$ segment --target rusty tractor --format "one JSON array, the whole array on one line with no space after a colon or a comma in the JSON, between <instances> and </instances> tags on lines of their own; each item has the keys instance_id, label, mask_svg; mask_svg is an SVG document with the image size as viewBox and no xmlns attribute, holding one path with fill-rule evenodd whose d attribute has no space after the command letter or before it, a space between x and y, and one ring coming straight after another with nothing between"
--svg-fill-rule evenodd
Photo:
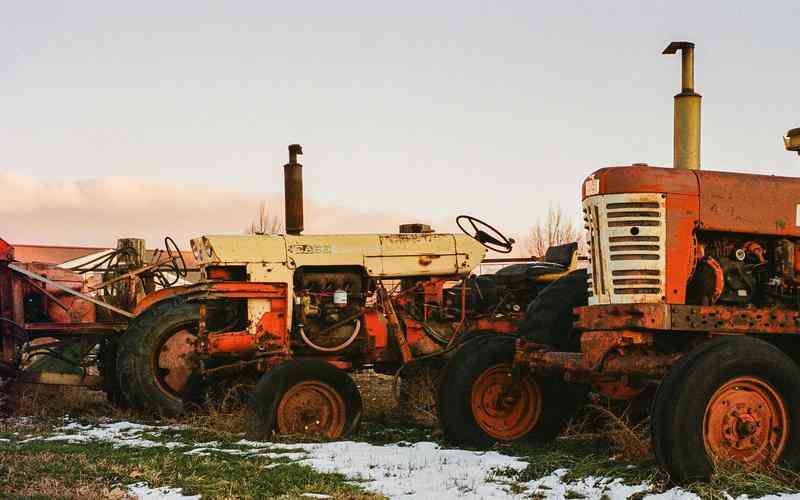
<instances>
[{"instance_id":1,"label":"rusty tractor","mask_svg":"<svg viewBox=\"0 0 800 500\"><path fill-rule=\"evenodd\" d=\"M542 441L554 438L584 398L587 387L616 401L651 397L650 421L652 449L658 461L676 481L708 478L719 461L733 461L755 466L783 463L795 466L800 458L800 368L800 179L700 170L700 97L694 90L694 43L674 42L663 53L682 53L682 90L675 98L674 169L638 165L603 168L589 175L582 184L583 210L591 253L588 269L568 274L540 293L530 308L538 312L516 343L509 338L465 343L454 356L443 377L439 413L447 439L480 445L496 441ZM785 137L786 149L800 152L800 129L793 129Z\"/></svg>"},{"instance_id":2,"label":"rusty tractor","mask_svg":"<svg viewBox=\"0 0 800 500\"><path fill-rule=\"evenodd\" d=\"M302 166L296 161L302 150L298 144L289 147L290 162L284 166L287 234L228 236L205 235L190 241L202 278L194 285L166 288L148 295L136 305L134 317L116 343L115 378L119 398L132 407L167 415L178 415L209 397L207 391L216 381L248 374L258 377L252 397L251 436L262 437L272 434L314 434L334 438L346 435L358 426L362 410L361 396L348 372L369 369L411 380L421 366L438 366L462 340L487 332L513 332L524 316L524 309L538 291L576 266L576 244L550 249L551 262L521 262L488 276L469 276L484 259L487 249L508 253L514 242L489 225L471 216L459 216L456 223L468 234L440 234L423 225L405 225L398 234L303 235Z\"/></svg>"},{"instance_id":3,"label":"rusty tractor","mask_svg":"<svg viewBox=\"0 0 800 500\"><path fill-rule=\"evenodd\" d=\"M365 369L399 376L401 401L411 385L434 380L449 355L462 341L490 333L514 333L525 316L525 309L539 291L577 266L576 243L550 248L543 259L484 258L488 248L506 254L514 243L493 227L471 216L458 216L457 223L466 235L437 234L424 224L402 225L398 234L346 235L303 235L302 170L296 158L303 150L292 144L289 163L285 165L286 235L203 236L190 241L200 281L177 287L176 279L187 275L185 259L171 239L165 240L166 250L143 262L143 240L120 240L120 247L70 269L14 261L13 247L0 240L0 374L4 381L85 386L104 390L114 404L166 415L177 415L211 397L207 390L225 378L249 375L260 376L253 398L252 435L307 433L339 438L357 428L361 412L361 398L348 372ZM493 274L470 275L481 263L506 266ZM87 275L100 283L90 284Z\"/></svg>"}]
</instances>

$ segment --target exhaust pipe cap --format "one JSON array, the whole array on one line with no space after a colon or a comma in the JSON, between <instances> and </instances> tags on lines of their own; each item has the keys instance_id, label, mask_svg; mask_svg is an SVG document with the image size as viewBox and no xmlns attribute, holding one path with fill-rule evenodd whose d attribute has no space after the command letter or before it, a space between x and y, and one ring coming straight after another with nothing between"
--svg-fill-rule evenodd
<instances>
[{"instance_id":1,"label":"exhaust pipe cap","mask_svg":"<svg viewBox=\"0 0 800 500\"><path fill-rule=\"evenodd\" d=\"M784 143L786 150L796 152L800 155L800 128L796 128L789 130L784 138Z\"/></svg>"}]
</instances>

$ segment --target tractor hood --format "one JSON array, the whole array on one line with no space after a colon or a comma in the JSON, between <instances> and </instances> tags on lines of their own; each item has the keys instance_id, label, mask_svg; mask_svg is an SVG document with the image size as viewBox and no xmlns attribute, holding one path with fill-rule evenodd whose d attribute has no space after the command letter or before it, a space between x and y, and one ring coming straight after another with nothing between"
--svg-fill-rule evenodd
<instances>
[{"instance_id":1,"label":"tractor hood","mask_svg":"<svg viewBox=\"0 0 800 500\"><path fill-rule=\"evenodd\" d=\"M695 198L693 205L698 213L697 228L708 231L743 233L796 237L800 236L800 179L796 178L767 175L700 170L688 170L654 167L643 165L634 165L600 169L591 174L583 183L583 199L596 195L631 193L662 193L668 195L687 195Z\"/></svg>"},{"instance_id":2,"label":"tractor hood","mask_svg":"<svg viewBox=\"0 0 800 500\"><path fill-rule=\"evenodd\" d=\"M482 245L468 236L459 234L429 233L408 233L404 234L301 235L271 235L235 236L207 235L191 240L191 247L195 257L200 265L281 264L293 269L303 266L361 266L369 276L386 278L416 276L468 275L484 258L486 251Z\"/></svg>"}]
</instances>

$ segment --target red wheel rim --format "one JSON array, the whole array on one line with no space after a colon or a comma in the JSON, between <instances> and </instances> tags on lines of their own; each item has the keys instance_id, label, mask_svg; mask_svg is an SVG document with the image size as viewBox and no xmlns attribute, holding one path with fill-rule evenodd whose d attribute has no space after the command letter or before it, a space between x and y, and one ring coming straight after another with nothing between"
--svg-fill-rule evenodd
<instances>
[{"instance_id":1,"label":"red wheel rim","mask_svg":"<svg viewBox=\"0 0 800 500\"><path fill-rule=\"evenodd\" d=\"M471 406L474 418L481 429L494 439L505 441L511 441L524 437L535 427L541 414L542 398L538 385L532 377L522 377L517 385L513 384L512 365L507 363L493 366L482 373L474 383L471 394Z\"/></svg>"},{"instance_id":2,"label":"red wheel rim","mask_svg":"<svg viewBox=\"0 0 800 500\"><path fill-rule=\"evenodd\" d=\"M346 418L346 406L340 394L329 385L318 381L306 381L295 385L286 392L278 405L276 426L279 434L296 434L319 435L329 438L338 438L343 434Z\"/></svg>"},{"instance_id":3,"label":"red wheel rim","mask_svg":"<svg viewBox=\"0 0 800 500\"><path fill-rule=\"evenodd\" d=\"M732 460L747 464L771 464L776 462L782 455L787 445L789 434L789 422L788 413L783 399L770 383L757 377L741 376L731 380L717 390L707 405L704 417L703 436L706 449L715 459Z\"/></svg>"}]
</instances>

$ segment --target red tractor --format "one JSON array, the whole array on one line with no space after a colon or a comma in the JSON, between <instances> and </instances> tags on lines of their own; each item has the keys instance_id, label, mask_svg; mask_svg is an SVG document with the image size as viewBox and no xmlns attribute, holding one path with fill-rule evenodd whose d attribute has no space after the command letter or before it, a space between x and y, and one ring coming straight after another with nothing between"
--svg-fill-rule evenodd
<instances>
[{"instance_id":1,"label":"red tractor","mask_svg":"<svg viewBox=\"0 0 800 500\"><path fill-rule=\"evenodd\" d=\"M676 481L708 478L718 461L734 461L752 465L783 463L796 465L800 456L800 179L699 170L700 97L693 89L693 43L675 41L664 53L683 52L683 86L675 101L674 169L637 165L598 169L582 183L583 210L591 253L588 269L571 273L541 292L529 309L536 314L516 344L507 339L491 339L462 346L444 376L439 412L447 439L481 445L495 441L541 441L554 438L582 401L587 388L617 400L651 397L651 445L657 459ZM800 151L800 130L794 129L785 138L787 150Z\"/></svg>"}]
</instances>

